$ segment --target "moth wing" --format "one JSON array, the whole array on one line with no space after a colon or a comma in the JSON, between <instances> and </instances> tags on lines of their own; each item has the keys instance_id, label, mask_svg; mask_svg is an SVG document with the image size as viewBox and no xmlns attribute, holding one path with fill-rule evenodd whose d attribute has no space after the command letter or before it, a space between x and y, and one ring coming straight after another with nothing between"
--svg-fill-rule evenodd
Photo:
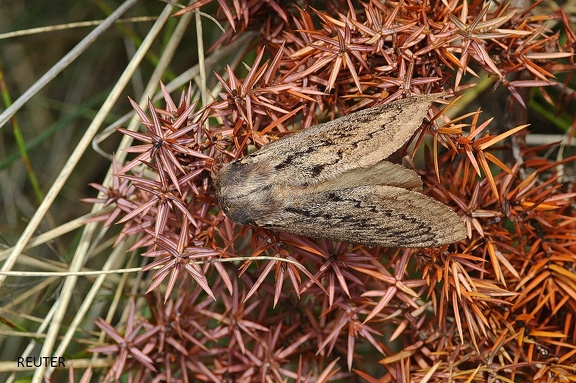
<instances>
[{"instance_id":1,"label":"moth wing","mask_svg":"<svg viewBox=\"0 0 576 383\"><path fill-rule=\"evenodd\" d=\"M387 185L376 185L337 190L330 190L313 193L304 193L287 200L284 209L255 222L259 226L274 230L314 237L354 243L360 243L372 246L401 247L434 247L458 241L466 238L466 229L460 217L452 210L438 201L417 192Z\"/></svg>"},{"instance_id":2,"label":"moth wing","mask_svg":"<svg viewBox=\"0 0 576 383\"><path fill-rule=\"evenodd\" d=\"M280 140L264 146L258 151L239 160L242 165L258 165L268 172L274 173L274 183L298 186L315 185L355 169L366 169L384 160L402 146L420 126L433 100L440 96L433 94L413 97L359 111L332 121L320 124L288 136Z\"/></svg>"},{"instance_id":3,"label":"moth wing","mask_svg":"<svg viewBox=\"0 0 576 383\"><path fill-rule=\"evenodd\" d=\"M422 190L422 182L418 174L412 170L401 165L386 161L382 161L371 167L366 169L354 169L346 173L339 175L338 178L321 183L312 187L314 191L334 190L346 188L352 188L360 186L381 185L393 186L410 190L418 191Z\"/></svg>"}]
</instances>

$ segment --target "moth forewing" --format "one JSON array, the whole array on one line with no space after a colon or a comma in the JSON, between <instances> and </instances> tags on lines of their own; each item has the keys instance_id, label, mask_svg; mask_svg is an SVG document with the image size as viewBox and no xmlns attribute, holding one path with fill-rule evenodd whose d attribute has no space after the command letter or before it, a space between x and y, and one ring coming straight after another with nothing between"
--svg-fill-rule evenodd
<instances>
[{"instance_id":1,"label":"moth forewing","mask_svg":"<svg viewBox=\"0 0 576 383\"><path fill-rule=\"evenodd\" d=\"M458 215L444 204L418 192L387 185L372 185L337 190L315 191L309 193L305 190L293 190L290 194L294 198L286 198L282 215L268 214L255 221L256 225L273 230L301 235L376 246L397 247L434 247L464 239L466 235L464 224Z\"/></svg>"},{"instance_id":2,"label":"moth forewing","mask_svg":"<svg viewBox=\"0 0 576 383\"><path fill-rule=\"evenodd\" d=\"M428 111L430 104L440 96L433 94L413 97L359 111L337 119L311 127L264 146L256 152L246 156L239 161L244 164L264 167L274 176L274 182L298 186L312 185L336 178L341 174L360 168L368 168L385 159L401 147L414 133L420 126Z\"/></svg>"},{"instance_id":3,"label":"moth forewing","mask_svg":"<svg viewBox=\"0 0 576 383\"><path fill-rule=\"evenodd\" d=\"M439 95L427 95L414 97L354 113L336 120L315 126L264 146L258 151L225 166L217 175L215 181L216 195L224 212L233 220L241 223L252 224L275 230L316 237L373 245L411 247L436 246L457 241L466 237L465 227L457 214L441 203L418 192L422 185L417 173L402 166L384 160L402 146L417 131L431 104Z\"/></svg>"}]
</instances>

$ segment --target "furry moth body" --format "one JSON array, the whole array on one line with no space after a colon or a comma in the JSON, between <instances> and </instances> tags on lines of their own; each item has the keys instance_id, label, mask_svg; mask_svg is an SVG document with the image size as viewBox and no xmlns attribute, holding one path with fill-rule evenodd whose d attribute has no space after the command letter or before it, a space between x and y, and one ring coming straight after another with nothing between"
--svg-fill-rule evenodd
<instances>
[{"instance_id":1,"label":"furry moth body","mask_svg":"<svg viewBox=\"0 0 576 383\"><path fill-rule=\"evenodd\" d=\"M256 152L228 164L215 176L216 195L220 205L228 217L239 223L254 225L277 231L375 246L400 247L432 247L455 242L466 237L464 224L457 214L444 204L420 193L422 186L419 176L412 170L385 160L408 140L419 127L432 102L438 95L413 97L364 110L306 129L264 146Z\"/></svg>"}]
</instances>

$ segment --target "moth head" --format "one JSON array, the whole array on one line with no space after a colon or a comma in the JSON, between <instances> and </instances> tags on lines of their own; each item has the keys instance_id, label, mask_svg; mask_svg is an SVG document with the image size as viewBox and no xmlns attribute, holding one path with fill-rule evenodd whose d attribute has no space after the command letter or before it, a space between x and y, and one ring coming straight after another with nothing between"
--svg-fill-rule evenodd
<instances>
[{"instance_id":1,"label":"moth head","mask_svg":"<svg viewBox=\"0 0 576 383\"><path fill-rule=\"evenodd\" d=\"M261 188L263 183L269 181L269 173L263 174L261 166L250 163L246 163L242 160L238 160L227 164L216 174L214 185L216 189L216 195L232 197L244 195Z\"/></svg>"},{"instance_id":2,"label":"moth head","mask_svg":"<svg viewBox=\"0 0 576 383\"><path fill-rule=\"evenodd\" d=\"M270 190L273 186L272 179L272 173L263 168L260 164L256 165L248 161L238 160L224 166L216 176L214 181L215 193L220 206L229 218L237 222L247 224L254 224L270 210L273 203Z\"/></svg>"}]
</instances>

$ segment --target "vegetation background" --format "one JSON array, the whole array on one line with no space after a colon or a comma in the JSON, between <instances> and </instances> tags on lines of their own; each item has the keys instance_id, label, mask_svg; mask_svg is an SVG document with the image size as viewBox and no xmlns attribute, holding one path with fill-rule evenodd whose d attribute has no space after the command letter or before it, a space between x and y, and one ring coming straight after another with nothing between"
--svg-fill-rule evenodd
<instances>
[{"instance_id":1,"label":"vegetation background","mask_svg":"<svg viewBox=\"0 0 576 383\"><path fill-rule=\"evenodd\" d=\"M116 1L0 2L0 84L4 111L54 67L60 70L15 112L0 114L0 292L0 381L114 381L379 381L523 381L560 382L576 380L576 224L574 216L574 169L575 85L573 60L576 1L515 2L508 7L498 3L438 1L426 12L419 12L416 0L365 6L358 2L202 1L201 14L190 12L174 17L180 6L150 0L120 2ZM425 127L427 139L408 149L430 194L455 208L467 223L471 239L439 250L373 249L310 240L233 226L210 200L210 172L281 134L289 126L301 127L384 100L445 89L464 95L440 128ZM95 196L94 184L112 185L110 156L129 143L118 127L145 130L139 120L151 116L145 101L152 96L160 116L171 124L197 99L194 118L185 121L204 135L186 148L202 151L209 159L184 157L187 175L201 169L184 199L194 219L204 219L196 232L181 214L162 213L159 205L133 216L139 222L105 227L84 217L96 208L80 199ZM16 366L18 356L65 356L66 370L23 369ZM114 188L134 204L148 202L151 194L139 179L117 178ZM176 172L151 160L149 167L125 175L153 179ZM122 6L128 7L117 22L90 41L81 40ZM436 45L420 37L449 24L456 39ZM121 203L103 208L112 224L137 207ZM304 265L309 274L289 263L257 259L246 263L230 257L279 256ZM182 238L197 251L178 265L169 262L186 252L170 246ZM405 52L429 49L425 60L411 61ZM167 267L162 271L136 272L153 261ZM66 64L58 61L80 46L87 49ZM146 149L153 158L162 146L152 141ZM144 112L136 115L128 97L140 104ZM218 258L230 258L228 263L194 263ZM170 108L169 93L179 109ZM530 128L511 130L530 122ZM160 79L168 90L160 92Z\"/></svg>"}]
</instances>

